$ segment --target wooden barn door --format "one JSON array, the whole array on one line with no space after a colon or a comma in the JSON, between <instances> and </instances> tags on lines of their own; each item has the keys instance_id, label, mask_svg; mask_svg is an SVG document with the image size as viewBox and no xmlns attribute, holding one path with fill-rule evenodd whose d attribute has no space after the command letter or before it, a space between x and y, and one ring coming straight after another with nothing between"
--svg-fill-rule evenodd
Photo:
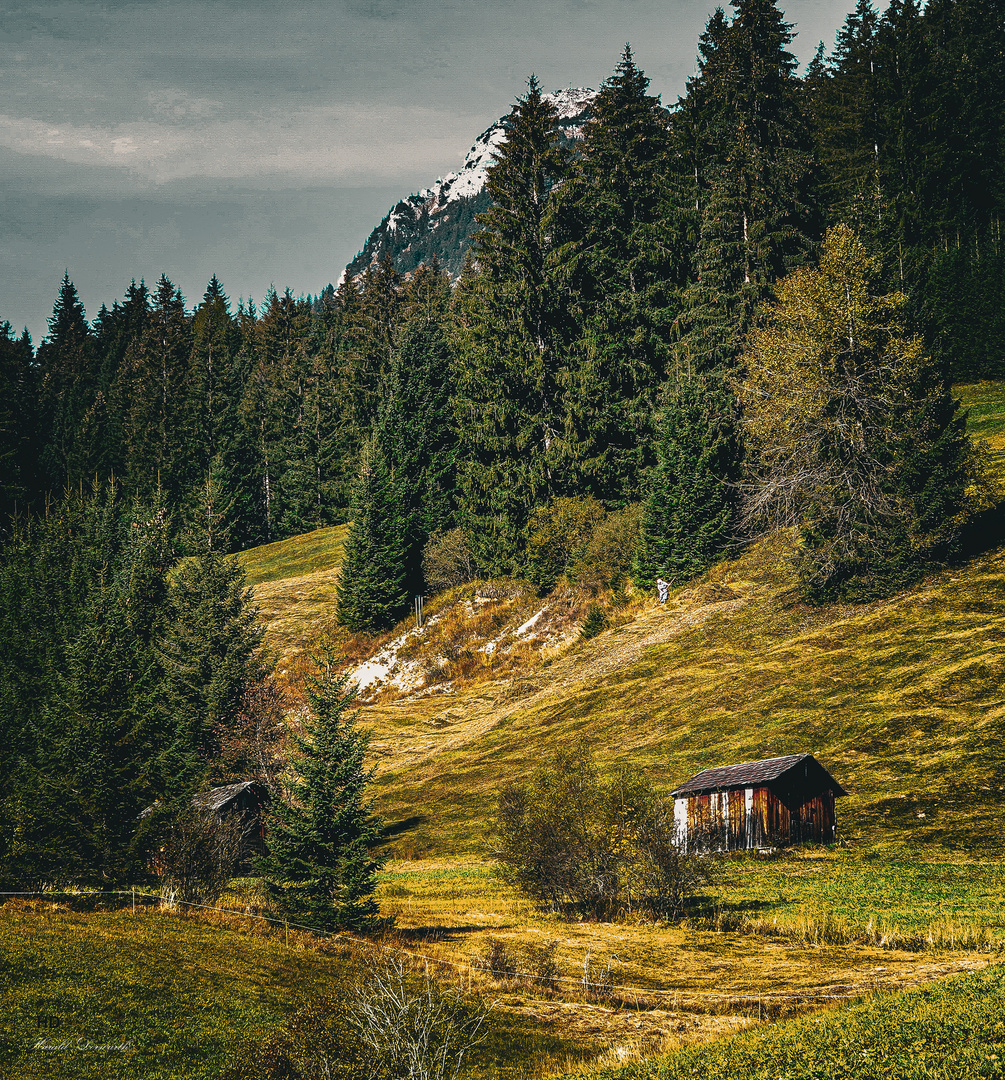
<instances>
[{"instance_id":1,"label":"wooden barn door","mask_svg":"<svg viewBox=\"0 0 1005 1080\"><path fill-rule=\"evenodd\" d=\"M727 850L743 850L746 846L746 820L745 791L741 789L728 792L728 825Z\"/></svg>"},{"instance_id":2,"label":"wooden barn door","mask_svg":"<svg viewBox=\"0 0 1005 1080\"><path fill-rule=\"evenodd\" d=\"M750 847L758 849L770 846L769 837L770 833L769 822L769 805L770 791L765 787L758 787L753 790L751 821L750 828L748 832Z\"/></svg>"}]
</instances>

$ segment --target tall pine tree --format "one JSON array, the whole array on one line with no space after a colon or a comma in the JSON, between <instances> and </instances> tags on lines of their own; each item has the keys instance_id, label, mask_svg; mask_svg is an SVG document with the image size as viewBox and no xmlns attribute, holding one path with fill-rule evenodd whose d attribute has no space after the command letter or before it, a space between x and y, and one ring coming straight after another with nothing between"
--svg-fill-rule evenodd
<instances>
[{"instance_id":1,"label":"tall pine tree","mask_svg":"<svg viewBox=\"0 0 1005 1080\"><path fill-rule=\"evenodd\" d=\"M401 331L385 382L385 390L378 420L378 438L384 450L392 481L398 493L406 561L406 587L409 593L423 593L422 548L434 533L446 531L454 525L458 444L452 401L456 384L456 361L447 325L450 290L448 276L436 266L419 268L407 291L411 316Z\"/></svg>"},{"instance_id":2,"label":"tall pine tree","mask_svg":"<svg viewBox=\"0 0 1005 1080\"><path fill-rule=\"evenodd\" d=\"M650 584L657 575L675 584L699 575L722 556L734 535L740 455L737 440L736 405L731 392L716 375L692 376L680 372L669 384L660 409L656 467L648 474L634 574L640 584Z\"/></svg>"},{"instance_id":3,"label":"tall pine tree","mask_svg":"<svg viewBox=\"0 0 1005 1080\"><path fill-rule=\"evenodd\" d=\"M810 599L864 599L895 591L953 552L966 511L973 456L962 416L918 337L906 332L904 293L885 294L878 288L879 266L846 225L829 229L818 270L798 270L778 285L779 299L747 339L747 376L742 387L746 430L753 449L748 480L748 514L753 520L799 527L801 536L799 567Z\"/></svg>"},{"instance_id":4,"label":"tall pine tree","mask_svg":"<svg viewBox=\"0 0 1005 1080\"><path fill-rule=\"evenodd\" d=\"M382 833L383 820L375 817L366 792L374 777L364 762L370 736L358 727L358 713L351 712L356 692L347 675L338 676L332 671L330 658L322 658L320 675L308 678L306 686L308 712L302 734L293 735L293 760L284 800L273 804L268 820L268 854L257 863L268 898L276 907L321 930L355 930L371 923L378 910L374 897L377 872L384 861L373 851Z\"/></svg>"},{"instance_id":5,"label":"tall pine tree","mask_svg":"<svg viewBox=\"0 0 1005 1080\"><path fill-rule=\"evenodd\" d=\"M41 460L47 490L59 494L92 478L79 436L85 417L94 404L97 387L93 341L78 294L68 275L64 275L49 323L49 332L40 344L37 358L40 371L39 404L42 437Z\"/></svg>"},{"instance_id":6,"label":"tall pine tree","mask_svg":"<svg viewBox=\"0 0 1005 1080\"><path fill-rule=\"evenodd\" d=\"M507 131L485 183L494 205L477 219L484 228L474 236L474 258L466 263L455 306L461 330L461 363L456 403L462 442L458 479L462 512L480 567L492 575L513 570L521 564L530 512L567 486L571 468L564 389L567 379L567 343L570 331L568 294L555 249L553 187L567 176L570 156L558 143L555 107L543 97L538 81L531 76L527 94L516 102L505 122Z\"/></svg>"},{"instance_id":7,"label":"tall pine tree","mask_svg":"<svg viewBox=\"0 0 1005 1080\"><path fill-rule=\"evenodd\" d=\"M669 331L679 307L679 292L688 280L694 217L680 189L679 164L669 151L669 116L656 97L648 95L649 80L637 66L629 45L592 104L573 177L560 193L560 235L567 236L566 255L583 327L569 402L578 436L578 454L588 489L612 504L637 498L640 478L652 461L653 421L658 388L664 377Z\"/></svg>"},{"instance_id":8,"label":"tall pine tree","mask_svg":"<svg viewBox=\"0 0 1005 1080\"><path fill-rule=\"evenodd\" d=\"M399 493L391 479L382 447L377 437L372 437L363 447L352 505L352 517L344 552L337 591L339 623L354 631L378 631L394 625L404 614L407 607L405 542Z\"/></svg>"},{"instance_id":9,"label":"tall pine tree","mask_svg":"<svg viewBox=\"0 0 1005 1080\"><path fill-rule=\"evenodd\" d=\"M9 321L0 324L0 537L8 531L10 515L26 511L37 497L37 404L33 350L26 330L19 339L15 339Z\"/></svg>"},{"instance_id":10,"label":"tall pine tree","mask_svg":"<svg viewBox=\"0 0 1005 1080\"><path fill-rule=\"evenodd\" d=\"M695 168L700 229L696 255L696 279L689 290L680 350L683 367L705 370L732 366L756 307L771 295L773 281L806 260L819 229L811 138L800 112L795 58L787 49L794 35L773 0L736 0L734 18L727 22L720 10L713 16L700 43L699 70L679 105L679 152Z\"/></svg>"},{"instance_id":11,"label":"tall pine tree","mask_svg":"<svg viewBox=\"0 0 1005 1080\"><path fill-rule=\"evenodd\" d=\"M174 779L173 797L182 798L200 786L221 779L221 746L241 721L247 695L265 674L255 655L264 633L258 622L242 564L213 544L214 510L208 505L202 550L180 563L172 577L166 616L166 625L160 645L161 691L172 734L171 743L165 750L166 770ZM211 497L211 484L207 484L206 498Z\"/></svg>"}]
</instances>

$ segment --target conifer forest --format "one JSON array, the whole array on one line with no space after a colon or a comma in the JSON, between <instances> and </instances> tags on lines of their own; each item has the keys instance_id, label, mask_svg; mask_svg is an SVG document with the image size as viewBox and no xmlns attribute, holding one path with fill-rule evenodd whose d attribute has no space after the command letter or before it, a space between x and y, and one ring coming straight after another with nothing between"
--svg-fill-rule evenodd
<instances>
[{"instance_id":1,"label":"conifer forest","mask_svg":"<svg viewBox=\"0 0 1005 1080\"><path fill-rule=\"evenodd\" d=\"M773 0L739 0L708 20L684 94L673 104L654 96L628 45L599 89L576 141L557 137L556 112L532 74L510 113L463 267L456 279L434 257L404 275L386 258L307 297L273 289L259 302L233 302L215 275L200 298L185 298L170 280L124 282L123 296L88 314L69 275L59 284L47 335L38 343L0 322L0 875L10 889L54 880L96 884L137 881L150 872L149 851L194 792L240 778L277 776L284 718L236 551L349 521L337 616L350 631L383 631L408 614L415 596L436 590L429 555L452 546L472 576L527 578L546 591L566 569L545 531L569 532L599 519L630 521L637 541L628 572L646 589L658 576L680 584L772 528L797 531L799 581L810 605L881 597L954 560L985 503L980 465L950 384L1005 376L1005 120L1005 20L999 0L893 0L882 13L859 0L829 51L822 46L804 72L790 50L794 30Z\"/></svg>"}]
</instances>

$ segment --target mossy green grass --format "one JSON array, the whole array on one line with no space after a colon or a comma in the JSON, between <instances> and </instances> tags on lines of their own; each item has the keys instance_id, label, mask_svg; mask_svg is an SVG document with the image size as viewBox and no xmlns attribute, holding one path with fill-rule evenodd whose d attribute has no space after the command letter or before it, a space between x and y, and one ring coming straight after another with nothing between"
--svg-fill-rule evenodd
<instances>
[{"instance_id":1,"label":"mossy green grass","mask_svg":"<svg viewBox=\"0 0 1005 1080\"><path fill-rule=\"evenodd\" d=\"M761 1027L697 1049L685 1049L631 1067L590 1073L597 1080L791 1080L989 1080L1005 1075L1005 969L998 965L980 972L957 976L940 984L898 994L871 998L820 1015Z\"/></svg>"},{"instance_id":2,"label":"mossy green grass","mask_svg":"<svg viewBox=\"0 0 1005 1080\"><path fill-rule=\"evenodd\" d=\"M255 1046L287 1022L302 1005L361 975L364 951L245 918L206 920L158 910L74 912L48 902L0 904L0 1074L8 1080L216 1080L223 1075L251 1077L246 1067ZM462 1077L481 1080L524 1075L527 1064L557 1059L574 1065L596 1056L524 1015L502 1011L491 1014L487 1040Z\"/></svg>"},{"instance_id":3,"label":"mossy green grass","mask_svg":"<svg viewBox=\"0 0 1005 1080\"><path fill-rule=\"evenodd\" d=\"M338 525L321 528L308 533L249 549L237 555L245 569L248 584L252 586L313 573L337 569L340 563L348 526Z\"/></svg>"}]
</instances>

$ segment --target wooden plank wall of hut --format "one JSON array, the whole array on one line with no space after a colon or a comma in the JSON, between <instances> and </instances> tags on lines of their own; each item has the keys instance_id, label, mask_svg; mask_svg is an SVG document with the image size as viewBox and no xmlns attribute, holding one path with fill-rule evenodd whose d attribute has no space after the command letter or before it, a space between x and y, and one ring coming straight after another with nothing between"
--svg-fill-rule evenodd
<instances>
[{"instance_id":1,"label":"wooden plank wall of hut","mask_svg":"<svg viewBox=\"0 0 1005 1080\"><path fill-rule=\"evenodd\" d=\"M785 825L788 829L788 812L767 787L754 788L751 812L752 823L748 830L751 848L765 848L777 846L781 812L785 813Z\"/></svg>"},{"instance_id":2,"label":"wooden plank wall of hut","mask_svg":"<svg viewBox=\"0 0 1005 1080\"><path fill-rule=\"evenodd\" d=\"M746 812L745 805L745 792L742 788L728 792L728 823L726 841L726 850L744 850L747 846Z\"/></svg>"},{"instance_id":3,"label":"wooden plank wall of hut","mask_svg":"<svg viewBox=\"0 0 1005 1080\"><path fill-rule=\"evenodd\" d=\"M706 794L689 797L687 801L687 833L689 846L695 845L704 846L703 840L709 834L711 827L711 796Z\"/></svg>"},{"instance_id":4,"label":"wooden plank wall of hut","mask_svg":"<svg viewBox=\"0 0 1005 1080\"><path fill-rule=\"evenodd\" d=\"M832 792L824 792L805 802L792 814L789 835L791 843L809 842L830 843L835 839L835 821L834 798Z\"/></svg>"},{"instance_id":5,"label":"wooden plank wall of hut","mask_svg":"<svg viewBox=\"0 0 1005 1080\"><path fill-rule=\"evenodd\" d=\"M764 786L753 789L748 813L745 790L696 795L687 798L687 826L688 846L702 850L736 850L776 848L802 842L832 843L835 836L834 796L829 792L821 793L791 810L769 787Z\"/></svg>"}]
</instances>

